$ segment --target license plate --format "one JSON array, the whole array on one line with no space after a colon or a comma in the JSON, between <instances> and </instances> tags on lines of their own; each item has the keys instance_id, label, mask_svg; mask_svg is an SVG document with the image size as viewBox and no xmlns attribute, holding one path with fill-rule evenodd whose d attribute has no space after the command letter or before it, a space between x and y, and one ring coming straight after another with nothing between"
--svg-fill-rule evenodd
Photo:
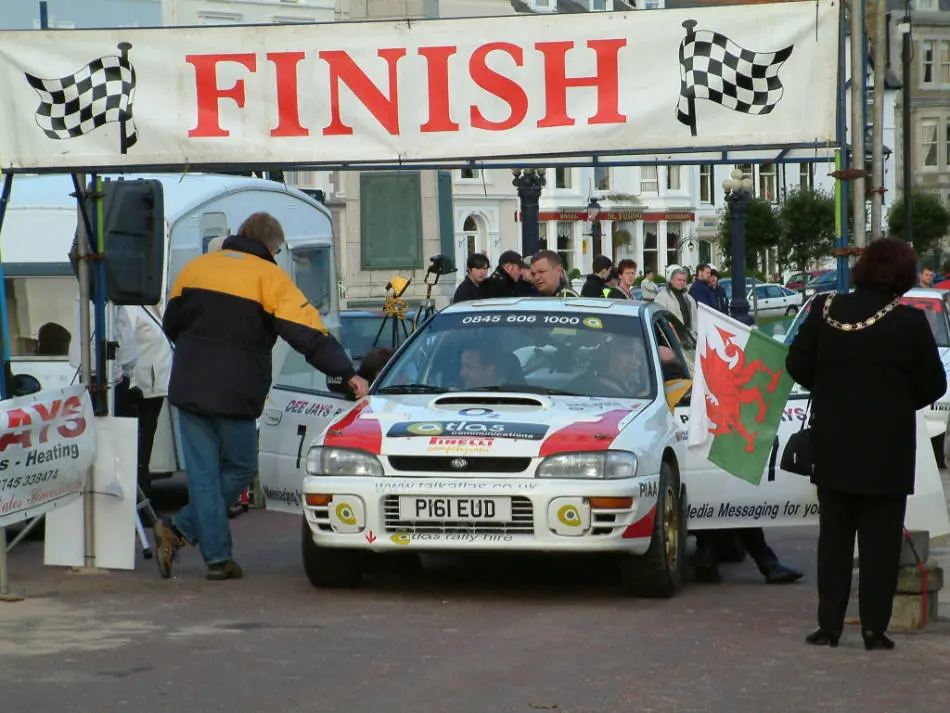
<instances>
[{"instance_id":1,"label":"license plate","mask_svg":"<svg viewBox=\"0 0 950 713\"><path fill-rule=\"evenodd\" d=\"M451 497L423 497L401 496L399 503L400 521L476 521L509 522L511 518L511 503L509 498Z\"/></svg>"}]
</instances>

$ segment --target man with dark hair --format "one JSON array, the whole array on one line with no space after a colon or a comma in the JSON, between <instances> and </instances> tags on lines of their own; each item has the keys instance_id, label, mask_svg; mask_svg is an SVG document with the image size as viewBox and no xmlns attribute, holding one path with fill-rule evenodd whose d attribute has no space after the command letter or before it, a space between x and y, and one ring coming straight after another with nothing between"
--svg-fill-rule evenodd
<instances>
[{"instance_id":1,"label":"man with dark hair","mask_svg":"<svg viewBox=\"0 0 950 713\"><path fill-rule=\"evenodd\" d=\"M697 304L701 303L717 310L717 303L716 296L709 282L711 270L709 264L701 264L696 268L695 279L689 289L689 294L693 297Z\"/></svg>"},{"instance_id":2,"label":"man with dark hair","mask_svg":"<svg viewBox=\"0 0 950 713\"><path fill-rule=\"evenodd\" d=\"M592 273L588 275L581 291L581 296L586 297L603 297L606 284L608 278L612 267L612 261L607 256L599 255L594 257L592 264Z\"/></svg>"},{"instance_id":3,"label":"man with dark hair","mask_svg":"<svg viewBox=\"0 0 950 713\"><path fill-rule=\"evenodd\" d=\"M619 262L617 268L619 276L618 288L623 292L628 299L633 299L632 290L636 281L638 265L633 259L625 258Z\"/></svg>"},{"instance_id":4,"label":"man with dark hair","mask_svg":"<svg viewBox=\"0 0 950 713\"><path fill-rule=\"evenodd\" d=\"M189 503L171 518L157 521L153 527L158 544L157 564L162 578L169 578L179 549L188 544L200 546L209 580L237 579L243 572L233 559L227 507L250 485L257 472L258 450L257 423L271 385L273 349L278 335L304 356L311 366L349 385L359 399L367 393L368 383L356 373L343 348L324 326L319 313L274 259L285 241L281 224L268 213L254 213L241 226L237 234L226 238L221 250L204 254L186 264L175 281L163 319L164 332L175 345L168 395L169 403L178 408L180 433L189 485Z\"/></svg>"},{"instance_id":5,"label":"man with dark hair","mask_svg":"<svg viewBox=\"0 0 950 713\"><path fill-rule=\"evenodd\" d=\"M716 298L716 309L722 313L728 314L729 308L729 299L724 288L719 283L719 274L717 270L710 269L709 284Z\"/></svg>"},{"instance_id":6,"label":"man with dark hair","mask_svg":"<svg viewBox=\"0 0 950 713\"><path fill-rule=\"evenodd\" d=\"M521 279L523 261L521 256L517 251L508 250L501 253L496 270L485 281L483 285L484 296L491 298L500 298L524 296L528 293L524 288Z\"/></svg>"},{"instance_id":7,"label":"man with dark hair","mask_svg":"<svg viewBox=\"0 0 950 713\"><path fill-rule=\"evenodd\" d=\"M559 256L556 252L549 250L541 250L533 256L531 265L534 272L534 285L541 296L578 297L579 295L571 288L564 271L563 265Z\"/></svg>"},{"instance_id":8,"label":"man with dark hair","mask_svg":"<svg viewBox=\"0 0 950 713\"><path fill-rule=\"evenodd\" d=\"M362 358L357 374L367 381L367 383L372 384L378 375L394 354L395 350L388 347L376 347L369 352Z\"/></svg>"},{"instance_id":9,"label":"man with dark hair","mask_svg":"<svg viewBox=\"0 0 950 713\"><path fill-rule=\"evenodd\" d=\"M628 299L628 296L619 288L620 276L617 268L611 267L601 296L605 298L614 299Z\"/></svg>"},{"instance_id":10,"label":"man with dark hair","mask_svg":"<svg viewBox=\"0 0 950 713\"><path fill-rule=\"evenodd\" d=\"M483 287L490 264L490 260L482 253L473 253L468 257L466 265L467 269L467 276L458 286L453 297L453 303L479 299L485 296Z\"/></svg>"}]
</instances>

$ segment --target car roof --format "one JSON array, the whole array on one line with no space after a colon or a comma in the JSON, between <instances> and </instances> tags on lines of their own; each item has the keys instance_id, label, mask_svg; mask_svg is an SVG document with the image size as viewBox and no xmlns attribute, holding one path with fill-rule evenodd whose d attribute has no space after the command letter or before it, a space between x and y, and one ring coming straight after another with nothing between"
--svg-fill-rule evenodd
<instances>
[{"instance_id":1,"label":"car roof","mask_svg":"<svg viewBox=\"0 0 950 713\"><path fill-rule=\"evenodd\" d=\"M452 304L445 308L441 313L479 312L483 310L506 311L561 311L589 313L593 310L633 316L645 317L649 312L662 310L660 306L651 303L634 300L626 300L598 298L518 297L516 298L494 298L468 301Z\"/></svg>"}]
</instances>

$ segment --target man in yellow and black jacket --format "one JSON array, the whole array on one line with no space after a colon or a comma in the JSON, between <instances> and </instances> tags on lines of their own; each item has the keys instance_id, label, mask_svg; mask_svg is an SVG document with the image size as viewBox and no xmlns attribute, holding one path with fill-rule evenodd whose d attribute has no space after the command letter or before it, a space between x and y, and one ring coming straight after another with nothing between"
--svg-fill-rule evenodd
<instances>
[{"instance_id":1,"label":"man in yellow and black jacket","mask_svg":"<svg viewBox=\"0 0 950 713\"><path fill-rule=\"evenodd\" d=\"M155 523L155 534L159 542L157 559L160 574L168 579L178 549L187 544L198 545L208 567L207 578L214 580L241 578L241 569L233 560L227 508L251 484L257 471L257 418L261 415L271 382L273 348L279 335L305 357L311 366L350 385L358 399L367 394L368 383L358 375L341 345L328 333L318 313L274 259L285 239L279 222L267 213L254 213L242 225L237 234L226 239L221 250L197 257L186 265L177 278L164 314L163 328L175 347L168 397L170 404L177 407L189 487L189 504L169 519Z\"/></svg>"}]
</instances>

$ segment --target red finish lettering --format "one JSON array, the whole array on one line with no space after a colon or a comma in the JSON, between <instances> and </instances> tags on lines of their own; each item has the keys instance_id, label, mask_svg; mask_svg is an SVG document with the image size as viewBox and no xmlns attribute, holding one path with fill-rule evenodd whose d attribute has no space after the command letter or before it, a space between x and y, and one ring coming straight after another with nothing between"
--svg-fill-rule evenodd
<instances>
[{"instance_id":1,"label":"red finish lettering","mask_svg":"<svg viewBox=\"0 0 950 713\"><path fill-rule=\"evenodd\" d=\"M31 432L28 430L3 433L0 437L0 451L3 451L12 445L19 445L24 448L30 448L32 445Z\"/></svg>"},{"instance_id":2,"label":"red finish lettering","mask_svg":"<svg viewBox=\"0 0 950 713\"><path fill-rule=\"evenodd\" d=\"M353 128L344 124L340 116L340 83L346 84L349 89L391 135L399 135L398 94L398 83L397 68L398 60L407 54L404 48L380 49L377 54L387 62L389 74L389 97L385 96L355 62L346 51L338 50L320 51L319 56L329 64L330 83L331 122L323 131L323 135L353 135Z\"/></svg>"},{"instance_id":3,"label":"red finish lettering","mask_svg":"<svg viewBox=\"0 0 950 713\"><path fill-rule=\"evenodd\" d=\"M492 131L501 131L513 128L523 121L528 111L528 98L522 87L515 81L494 71L487 66L486 59L489 53L497 50L507 53L514 61L516 66L521 67L523 63L523 50L516 45L500 42L485 44L476 49L470 60L469 69L471 78L480 88L506 102L512 110L506 120L497 122L491 121L484 117L478 106L472 105L470 109L470 123L475 128Z\"/></svg>"},{"instance_id":4,"label":"red finish lettering","mask_svg":"<svg viewBox=\"0 0 950 713\"><path fill-rule=\"evenodd\" d=\"M307 56L304 52L271 52L265 57L275 65L277 85L278 123L277 127L271 130L270 135L274 137L285 137L308 136L310 131L300 124L299 115L297 64Z\"/></svg>"},{"instance_id":5,"label":"red finish lettering","mask_svg":"<svg viewBox=\"0 0 950 713\"><path fill-rule=\"evenodd\" d=\"M187 55L185 59L195 67L197 110L198 118L197 125L187 133L189 137L228 137L231 133L221 128L219 121L219 100L223 98L231 99L242 109L245 104L245 91L244 80L238 79L232 87L225 89L217 87L217 65L221 62L237 62L252 72L256 72L256 56L251 53L241 54L193 55Z\"/></svg>"},{"instance_id":6,"label":"red finish lettering","mask_svg":"<svg viewBox=\"0 0 950 713\"><path fill-rule=\"evenodd\" d=\"M450 117L448 59L458 51L456 47L442 46L444 47L425 47L418 50L419 54L426 58L428 71L428 121L419 128L424 133L433 132L458 131L460 127Z\"/></svg>"},{"instance_id":7,"label":"red finish lettering","mask_svg":"<svg viewBox=\"0 0 950 713\"><path fill-rule=\"evenodd\" d=\"M575 125L575 120L567 114L567 88L572 87L591 86L597 88L597 113L588 120L588 124L607 124L624 123L627 117L618 111L619 93L619 50L627 44L627 39L587 40L587 47L595 51L597 58L597 74L592 77L566 77L566 53L575 47L573 41L565 41L536 43L535 48L545 56L545 79L546 115L536 123L539 128Z\"/></svg>"},{"instance_id":8,"label":"red finish lettering","mask_svg":"<svg viewBox=\"0 0 950 713\"><path fill-rule=\"evenodd\" d=\"M57 415L62 405L62 401L58 399L52 402L50 410L43 404L38 402L32 406L40 416L43 422L48 422L54 419Z\"/></svg>"},{"instance_id":9,"label":"red finish lettering","mask_svg":"<svg viewBox=\"0 0 950 713\"><path fill-rule=\"evenodd\" d=\"M81 415L83 406L80 398L76 396L71 396L66 401L63 408L63 415L75 417L65 421L62 425L57 428L57 432L64 438L72 438L80 435L86 430L86 419Z\"/></svg>"}]
</instances>

